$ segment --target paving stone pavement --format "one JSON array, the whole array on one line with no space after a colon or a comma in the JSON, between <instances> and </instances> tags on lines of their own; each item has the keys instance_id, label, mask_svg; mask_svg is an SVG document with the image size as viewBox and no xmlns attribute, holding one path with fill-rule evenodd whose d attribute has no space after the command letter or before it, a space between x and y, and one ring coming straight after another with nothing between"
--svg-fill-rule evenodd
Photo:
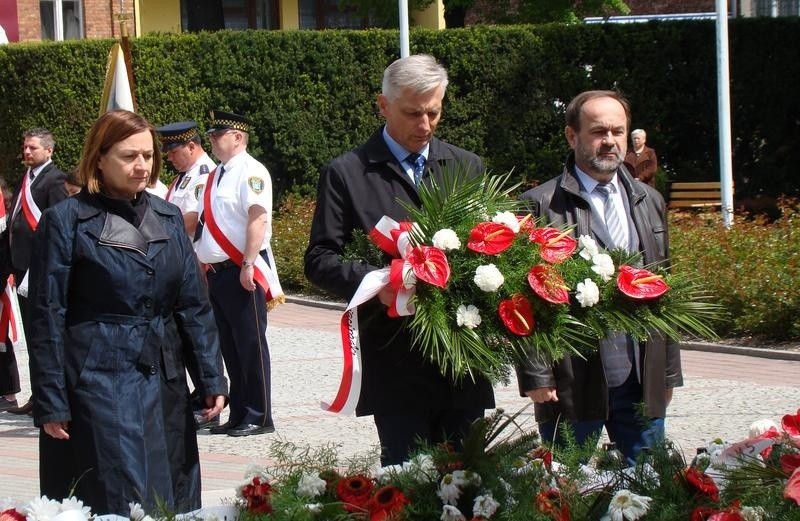
<instances>
[{"instance_id":1,"label":"paving stone pavement","mask_svg":"<svg viewBox=\"0 0 800 521\"><path fill-rule=\"evenodd\" d=\"M337 330L341 311L287 302L270 314L269 334L273 377L273 413L276 429L274 434L239 438L201 433L198 438L201 455L204 507L220 504L231 498L249 464L270 465L269 444L279 439L303 446L337 445L339 456L346 457L377 451L377 438L371 418L341 417L320 411L319 401L332 399L337 389L341 368ZM795 412L800 406L800 361L760 358L757 350L747 351L750 356L690 350L683 350L685 386L676 390L667 418L667 432L671 439L688 455L718 436L735 442L745 436L751 422L764 418L779 422L782 415ZM7 497L17 500L28 500L38 495L38 433L30 418L0 412L0 498ZM510 413L526 406L513 381L508 385L496 387L496 403ZM23 391L18 397L24 400L29 394L27 353L18 353ZM536 428L530 408L523 413L525 428Z\"/></svg>"}]
</instances>

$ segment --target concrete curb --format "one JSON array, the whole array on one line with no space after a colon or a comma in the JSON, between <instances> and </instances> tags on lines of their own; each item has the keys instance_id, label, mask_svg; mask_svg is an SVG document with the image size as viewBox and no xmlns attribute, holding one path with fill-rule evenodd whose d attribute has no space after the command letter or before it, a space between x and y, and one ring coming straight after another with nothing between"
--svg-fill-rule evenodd
<instances>
[{"instance_id":1,"label":"concrete curb","mask_svg":"<svg viewBox=\"0 0 800 521\"><path fill-rule=\"evenodd\" d=\"M770 349L705 342L686 342L680 344L681 349L689 351L697 351L748 356L769 359L795 361L800 361L800 351L790 351L774 349ZM285 301L296 304L326 309L342 311L346 309L347 304L339 301L328 301L306 296L287 296Z\"/></svg>"}]
</instances>

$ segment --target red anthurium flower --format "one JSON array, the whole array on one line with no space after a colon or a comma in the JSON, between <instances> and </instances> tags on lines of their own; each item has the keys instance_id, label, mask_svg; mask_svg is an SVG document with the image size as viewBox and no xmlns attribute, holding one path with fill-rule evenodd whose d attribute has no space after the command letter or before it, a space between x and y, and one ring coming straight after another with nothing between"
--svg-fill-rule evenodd
<instances>
[{"instance_id":1,"label":"red anthurium flower","mask_svg":"<svg viewBox=\"0 0 800 521\"><path fill-rule=\"evenodd\" d=\"M515 238L515 233L508 227L500 223L488 222L483 222L476 225L471 231L467 243L467 248L478 253L493 255L500 253L510 247Z\"/></svg>"},{"instance_id":2,"label":"red anthurium flower","mask_svg":"<svg viewBox=\"0 0 800 521\"><path fill-rule=\"evenodd\" d=\"M731 511L727 510L714 513L706 519L709 521L745 521L740 512L737 510Z\"/></svg>"},{"instance_id":3,"label":"red anthurium flower","mask_svg":"<svg viewBox=\"0 0 800 521\"><path fill-rule=\"evenodd\" d=\"M411 265L415 275L418 279L440 288L444 288L449 280L450 274L450 268L446 256L442 250L431 246L419 246L412 249L406 259Z\"/></svg>"},{"instance_id":4,"label":"red anthurium flower","mask_svg":"<svg viewBox=\"0 0 800 521\"><path fill-rule=\"evenodd\" d=\"M789 479L785 488L784 493L784 498L792 500L800 507L800 468L796 468Z\"/></svg>"},{"instance_id":5,"label":"red anthurium flower","mask_svg":"<svg viewBox=\"0 0 800 521\"><path fill-rule=\"evenodd\" d=\"M519 232L523 234L529 234L533 231L535 227L535 223L532 214L528 214L523 217L518 217L519 225Z\"/></svg>"},{"instance_id":6,"label":"red anthurium flower","mask_svg":"<svg viewBox=\"0 0 800 521\"><path fill-rule=\"evenodd\" d=\"M693 489L698 493L709 498L714 501L719 501L719 490L712 478L695 467L690 467L685 470L683 474L686 481L690 486Z\"/></svg>"},{"instance_id":7,"label":"red anthurium flower","mask_svg":"<svg viewBox=\"0 0 800 521\"><path fill-rule=\"evenodd\" d=\"M551 469L552 463L552 452L548 448L544 447L538 447L529 453L529 457L533 459L540 459L544 462L546 469Z\"/></svg>"},{"instance_id":8,"label":"red anthurium flower","mask_svg":"<svg viewBox=\"0 0 800 521\"><path fill-rule=\"evenodd\" d=\"M575 251L577 247L577 241L568 235L573 232L571 230L561 231L555 228L546 227L548 228L534 228L529 235L530 241L540 244L540 254L543 260L552 263L560 263L568 259Z\"/></svg>"},{"instance_id":9,"label":"red anthurium flower","mask_svg":"<svg viewBox=\"0 0 800 521\"><path fill-rule=\"evenodd\" d=\"M669 290L669 286L665 283L662 277L651 272L645 269L635 268L631 266L624 265L619 267L619 274L617 278L617 285L621 292L631 298L639 300L645 300L658 298L664 294Z\"/></svg>"},{"instance_id":10,"label":"red anthurium flower","mask_svg":"<svg viewBox=\"0 0 800 521\"><path fill-rule=\"evenodd\" d=\"M498 313L502 321L508 330L517 335L524 336L530 335L534 328L534 319L531 305L527 298L520 294L516 294L512 298L501 301L498 308Z\"/></svg>"},{"instance_id":11,"label":"red anthurium flower","mask_svg":"<svg viewBox=\"0 0 800 521\"><path fill-rule=\"evenodd\" d=\"M400 512L409 502L405 495L396 487L389 485L378 489L370 499L367 504L367 509L370 514L370 521L385 521L391 519L394 514Z\"/></svg>"},{"instance_id":12,"label":"red anthurium flower","mask_svg":"<svg viewBox=\"0 0 800 521\"><path fill-rule=\"evenodd\" d=\"M791 475L800 465L800 454L783 454L780 458L780 462L782 470L788 475Z\"/></svg>"},{"instance_id":13,"label":"red anthurium flower","mask_svg":"<svg viewBox=\"0 0 800 521\"><path fill-rule=\"evenodd\" d=\"M539 297L553 304L563 304L569 302L569 289L563 279L553 265L539 264L531 268L528 275L528 282L530 286Z\"/></svg>"},{"instance_id":14,"label":"red anthurium flower","mask_svg":"<svg viewBox=\"0 0 800 521\"><path fill-rule=\"evenodd\" d=\"M344 508L351 512L366 510L366 505L369 500L374 487L372 481L364 475L355 475L357 476L347 477L339 481L336 491L339 498L345 503Z\"/></svg>"},{"instance_id":15,"label":"red anthurium flower","mask_svg":"<svg viewBox=\"0 0 800 521\"><path fill-rule=\"evenodd\" d=\"M242 488L241 494L246 503L247 510L253 513L272 513L272 508L269 501L272 490L272 486L267 481L263 481L259 476L254 476L250 482Z\"/></svg>"},{"instance_id":16,"label":"red anthurium flower","mask_svg":"<svg viewBox=\"0 0 800 521\"><path fill-rule=\"evenodd\" d=\"M550 515L555 521L570 521L570 516L569 511L565 502L562 502L560 493L554 489L550 489L539 492L536 497L536 505L540 512Z\"/></svg>"},{"instance_id":17,"label":"red anthurium flower","mask_svg":"<svg viewBox=\"0 0 800 521\"><path fill-rule=\"evenodd\" d=\"M716 511L712 508L704 506L700 506L695 508L692 512L690 516L690 521L707 521L709 517L715 513Z\"/></svg>"},{"instance_id":18,"label":"red anthurium flower","mask_svg":"<svg viewBox=\"0 0 800 521\"><path fill-rule=\"evenodd\" d=\"M26 515L19 512L14 508L11 508L0 512L0 521L26 521Z\"/></svg>"},{"instance_id":19,"label":"red anthurium flower","mask_svg":"<svg viewBox=\"0 0 800 521\"><path fill-rule=\"evenodd\" d=\"M784 431L788 434L792 436L800 436L800 409L798 409L797 414L793 415L787 415L783 416L782 421L782 427Z\"/></svg>"}]
</instances>

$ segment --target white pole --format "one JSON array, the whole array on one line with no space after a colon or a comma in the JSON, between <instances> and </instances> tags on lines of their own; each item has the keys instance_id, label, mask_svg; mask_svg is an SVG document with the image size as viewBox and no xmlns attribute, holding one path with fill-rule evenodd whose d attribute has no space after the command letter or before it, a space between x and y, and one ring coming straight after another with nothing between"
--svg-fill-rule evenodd
<instances>
[{"instance_id":1,"label":"white pole","mask_svg":"<svg viewBox=\"0 0 800 521\"><path fill-rule=\"evenodd\" d=\"M731 154L731 130L729 80L728 33L728 25L727 0L716 0L717 16L716 46L717 54L718 113L719 135L720 171L723 225L729 229L733 223L733 187Z\"/></svg>"},{"instance_id":2,"label":"white pole","mask_svg":"<svg viewBox=\"0 0 800 521\"><path fill-rule=\"evenodd\" d=\"M409 28L408 5L407 0L399 0L399 19L400 41L400 57L404 58L410 55L409 32Z\"/></svg>"}]
</instances>

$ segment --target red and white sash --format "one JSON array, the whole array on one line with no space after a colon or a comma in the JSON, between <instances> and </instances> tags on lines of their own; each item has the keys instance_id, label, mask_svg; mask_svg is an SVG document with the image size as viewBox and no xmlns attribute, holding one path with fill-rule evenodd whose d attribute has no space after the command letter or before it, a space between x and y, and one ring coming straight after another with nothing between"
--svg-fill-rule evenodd
<instances>
[{"instance_id":1,"label":"red and white sash","mask_svg":"<svg viewBox=\"0 0 800 521\"><path fill-rule=\"evenodd\" d=\"M383 288L389 285L398 292L387 314L391 317L414 315L415 308L411 299L415 288L409 277L409 267L403 259L410 248L408 233L412 223L398 223L385 215L369 233L372 241L391 256L400 257L393 260L392 265L370 272L365 276L348 304L340 322L343 360L343 369L337 396L330 402L321 402L322 409L329 412L344 414L352 414L355 410L360 396L362 368L360 338L358 323L357 307L378 295Z\"/></svg>"},{"instance_id":2,"label":"red and white sash","mask_svg":"<svg viewBox=\"0 0 800 521\"><path fill-rule=\"evenodd\" d=\"M181 175L177 175L172 181L164 198L167 202L170 202L173 193L176 185L180 176Z\"/></svg>"},{"instance_id":3,"label":"red and white sash","mask_svg":"<svg viewBox=\"0 0 800 521\"><path fill-rule=\"evenodd\" d=\"M23 177L23 181L19 197L20 203L20 209L31 230L35 232L42 214L33 197L30 186L29 174L27 173ZM28 273L27 270L17 289L17 293L23 296L27 296L28 290Z\"/></svg>"},{"instance_id":4,"label":"red and white sash","mask_svg":"<svg viewBox=\"0 0 800 521\"><path fill-rule=\"evenodd\" d=\"M214 181L216 168L209 175L205 187L203 199L203 213L205 221L205 227L212 237L233 262L241 266L243 259L243 253L228 238L228 234L223 231L213 215L211 200L211 192L216 189ZM270 246L266 248L269 260L269 264L263 259L261 255L257 255L254 262L254 281L265 291L267 304L270 309L284 300L284 296L277 273L271 266L276 266Z\"/></svg>"},{"instance_id":5,"label":"red and white sash","mask_svg":"<svg viewBox=\"0 0 800 521\"><path fill-rule=\"evenodd\" d=\"M0 296L0 352L6 352L6 340L10 340L15 349L25 344L25 336L22 324L17 293L14 284L14 275L9 275L4 292Z\"/></svg>"},{"instance_id":6,"label":"red and white sash","mask_svg":"<svg viewBox=\"0 0 800 521\"><path fill-rule=\"evenodd\" d=\"M2 191L0 191L0 233L6 230L7 226L7 217L5 207L5 203Z\"/></svg>"}]
</instances>

